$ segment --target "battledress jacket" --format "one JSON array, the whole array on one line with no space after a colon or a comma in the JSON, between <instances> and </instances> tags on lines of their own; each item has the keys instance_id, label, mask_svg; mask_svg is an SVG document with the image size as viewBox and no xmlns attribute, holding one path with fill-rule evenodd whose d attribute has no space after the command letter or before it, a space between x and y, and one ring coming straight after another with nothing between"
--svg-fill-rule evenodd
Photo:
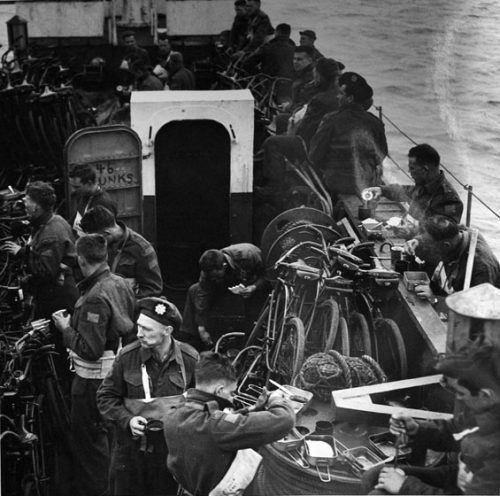
<instances>
[{"instance_id":1,"label":"battledress jacket","mask_svg":"<svg viewBox=\"0 0 500 496\"><path fill-rule=\"evenodd\" d=\"M122 239L112 245L108 246L108 261L112 272L121 276L134 282L135 293L137 298L142 298L150 296L160 296L163 290L163 283L156 253L150 242L121 222L117 224L123 229L124 235Z\"/></svg>"},{"instance_id":2,"label":"battledress jacket","mask_svg":"<svg viewBox=\"0 0 500 496\"><path fill-rule=\"evenodd\" d=\"M237 450L248 448L256 449L283 437L294 427L295 415L289 403L279 398L272 399L268 404L267 410L242 414L226 412L222 410L232 405L223 399L196 389L188 390L185 404L178 407L165 419L165 434L169 453L167 460L167 467L182 487L194 496L206 496L221 480L235 458Z\"/></svg>"},{"instance_id":3,"label":"battledress jacket","mask_svg":"<svg viewBox=\"0 0 500 496\"><path fill-rule=\"evenodd\" d=\"M144 362L151 381L151 397L172 396L182 394L186 387L194 384L194 370L199 354L189 345L172 339L172 350L168 358L161 364L154 359L152 351L141 347L140 343L137 341L123 348L115 360L111 371L103 381L97 395L97 401L100 413L105 419L116 423L120 428L121 433L131 438L130 430L128 428L129 422L134 415L124 406L124 398L139 399L145 398L145 393L142 383L141 367ZM184 363L187 384L184 383L182 372L182 363Z\"/></svg>"},{"instance_id":4,"label":"battledress jacket","mask_svg":"<svg viewBox=\"0 0 500 496\"><path fill-rule=\"evenodd\" d=\"M377 185L380 181L382 163L388 151L386 138L383 124L377 117L365 110L360 104L351 103L342 107L339 111L330 113L325 116L311 142L309 150L309 157L315 166L323 171L323 176L327 187L330 192L338 194L360 194L364 188Z\"/></svg>"},{"instance_id":5,"label":"battledress jacket","mask_svg":"<svg viewBox=\"0 0 500 496\"><path fill-rule=\"evenodd\" d=\"M117 351L120 337L129 338L134 330L134 323L135 297L130 287L123 278L111 273L107 264L103 264L103 266L79 284L81 294L76 303L70 326L62 331L64 345L73 351L84 360L91 361L96 361L102 356L105 350Z\"/></svg>"},{"instance_id":6,"label":"battledress jacket","mask_svg":"<svg viewBox=\"0 0 500 496\"><path fill-rule=\"evenodd\" d=\"M409 214L416 219L420 221L427 217L434 215L442 215L449 218L459 224L463 210L463 204L456 191L450 184L445 177L444 173L441 171L437 179L424 185L406 185L392 184L381 187L383 196L393 201L406 202L410 202Z\"/></svg>"},{"instance_id":7,"label":"battledress jacket","mask_svg":"<svg viewBox=\"0 0 500 496\"><path fill-rule=\"evenodd\" d=\"M474 416L480 430L464 437L460 443L460 455L468 470L473 473L472 479L465 487L465 494L482 495L500 495L500 417L498 407L494 409ZM442 489L425 483L416 477L409 475L405 481L398 494L412 495L417 494L444 494ZM457 443L450 434L456 429L444 430L440 427L429 424L425 428L425 435L427 439L437 441L441 451L454 448ZM446 465L443 470L447 469Z\"/></svg>"},{"instance_id":8,"label":"battledress jacket","mask_svg":"<svg viewBox=\"0 0 500 496\"><path fill-rule=\"evenodd\" d=\"M35 298L37 308L36 312L37 317L43 316L48 318L54 311L65 308L71 311L78 297L78 293L72 270L76 267L76 253L74 243L74 239L70 225L60 216L50 212L32 223L33 231L28 245L20 250L17 257L25 257L30 274L29 279L26 283Z\"/></svg>"},{"instance_id":9,"label":"battledress jacket","mask_svg":"<svg viewBox=\"0 0 500 496\"><path fill-rule=\"evenodd\" d=\"M267 14L259 10L248 19L247 42L243 48L244 52L252 52L261 46L265 41L267 36L272 35L274 32L271 22Z\"/></svg>"}]
</instances>

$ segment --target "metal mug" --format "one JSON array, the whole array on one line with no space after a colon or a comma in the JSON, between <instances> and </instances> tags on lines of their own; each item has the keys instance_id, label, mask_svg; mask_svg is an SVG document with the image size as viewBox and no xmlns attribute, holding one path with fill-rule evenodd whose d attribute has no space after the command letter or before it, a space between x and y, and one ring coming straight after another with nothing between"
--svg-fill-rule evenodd
<instances>
[{"instance_id":1,"label":"metal mug","mask_svg":"<svg viewBox=\"0 0 500 496\"><path fill-rule=\"evenodd\" d=\"M405 251L403 246L396 246L398 245L390 247L390 251L391 259L391 263L393 267L395 266L396 262L403 260L405 257L404 258Z\"/></svg>"},{"instance_id":2,"label":"metal mug","mask_svg":"<svg viewBox=\"0 0 500 496\"><path fill-rule=\"evenodd\" d=\"M332 435L333 433L333 423L328 421L317 421L315 427L315 429L314 434L319 435Z\"/></svg>"}]
</instances>

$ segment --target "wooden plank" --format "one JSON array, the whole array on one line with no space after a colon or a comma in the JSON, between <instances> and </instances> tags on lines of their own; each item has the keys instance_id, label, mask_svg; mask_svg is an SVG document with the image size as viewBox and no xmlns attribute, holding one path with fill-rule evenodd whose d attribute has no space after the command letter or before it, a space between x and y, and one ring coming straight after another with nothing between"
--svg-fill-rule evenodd
<instances>
[{"instance_id":1,"label":"wooden plank","mask_svg":"<svg viewBox=\"0 0 500 496\"><path fill-rule=\"evenodd\" d=\"M364 422L368 424L379 425L386 425L390 417L396 413L403 413L417 419L427 420L448 419L453 418L452 414L444 412L439 412L379 404L373 402L372 398L366 399L371 395L418 387L423 387L438 384L441 374L424 377L360 387L336 391L332 391L332 403L334 411L334 417L336 421L347 421Z\"/></svg>"}]
</instances>

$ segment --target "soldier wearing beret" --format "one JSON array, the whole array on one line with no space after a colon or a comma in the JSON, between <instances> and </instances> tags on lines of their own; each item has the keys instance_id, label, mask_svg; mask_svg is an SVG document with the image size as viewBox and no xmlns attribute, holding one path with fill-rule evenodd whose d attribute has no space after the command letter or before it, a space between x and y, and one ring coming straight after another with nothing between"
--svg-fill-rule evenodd
<instances>
[{"instance_id":1,"label":"soldier wearing beret","mask_svg":"<svg viewBox=\"0 0 500 496\"><path fill-rule=\"evenodd\" d=\"M177 331L182 320L181 316L176 306L162 298L150 297L138 301L137 341L125 347L117 357L109 374L104 380L97 394L98 407L103 417L116 425L116 440L111 459L111 485L114 496L176 495L176 484L166 467L167 448L163 436L152 446L145 441L146 425L152 417L145 411L153 411L156 404L162 416L160 399L181 395L194 381L194 369L199 354L187 344L178 342L171 337L173 331Z\"/></svg>"},{"instance_id":2,"label":"soldier wearing beret","mask_svg":"<svg viewBox=\"0 0 500 496\"><path fill-rule=\"evenodd\" d=\"M316 61L324 57L321 53L315 46L314 44L317 38L316 33L312 30L306 30L299 32L300 37L299 42L300 46L310 46L313 50L313 60Z\"/></svg>"},{"instance_id":3,"label":"soldier wearing beret","mask_svg":"<svg viewBox=\"0 0 500 496\"><path fill-rule=\"evenodd\" d=\"M449 183L440 167L440 157L437 151L431 146L427 144L419 144L409 150L408 156L409 160L409 171L416 185L408 185L392 184L366 189L374 194L375 199L382 195L393 201L409 202L409 214L419 222L433 215L442 215L459 224L463 210L463 204L453 186Z\"/></svg>"},{"instance_id":4,"label":"soldier wearing beret","mask_svg":"<svg viewBox=\"0 0 500 496\"><path fill-rule=\"evenodd\" d=\"M379 185L382 173L382 163L388 151L386 138L383 123L375 116L366 110L371 104L373 91L364 78L356 73L346 72L339 79L340 93L339 100L340 110L325 116L311 142L309 152L309 158L316 168L322 172L325 183L328 189L333 195L342 194L360 194L364 188Z\"/></svg>"}]
</instances>

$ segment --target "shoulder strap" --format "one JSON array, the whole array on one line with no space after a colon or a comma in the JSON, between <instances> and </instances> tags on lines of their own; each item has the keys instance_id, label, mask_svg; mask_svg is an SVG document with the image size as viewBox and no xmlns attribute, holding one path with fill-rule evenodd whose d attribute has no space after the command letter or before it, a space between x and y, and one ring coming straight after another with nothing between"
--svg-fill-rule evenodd
<instances>
[{"instance_id":1,"label":"shoulder strap","mask_svg":"<svg viewBox=\"0 0 500 496\"><path fill-rule=\"evenodd\" d=\"M472 276L472 272L477 244L478 234L478 230L473 228L470 230L470 234L469 247L467 261L465 277L463 290L470 289L470 285Z\"/></svg>"},{"instance_id":2,"label":"shoulder strap","mask_svg":"<svg viewBox=\"0 0 500 496\"><path fill-rule=\"evenodd\" d=\"M123 249L129 237L129 230L130 229L126 228L124 238L115 256L112 264L110 269L112 273L116 273L116 269L120 260Z\"/></svg>"}]
</instances>

